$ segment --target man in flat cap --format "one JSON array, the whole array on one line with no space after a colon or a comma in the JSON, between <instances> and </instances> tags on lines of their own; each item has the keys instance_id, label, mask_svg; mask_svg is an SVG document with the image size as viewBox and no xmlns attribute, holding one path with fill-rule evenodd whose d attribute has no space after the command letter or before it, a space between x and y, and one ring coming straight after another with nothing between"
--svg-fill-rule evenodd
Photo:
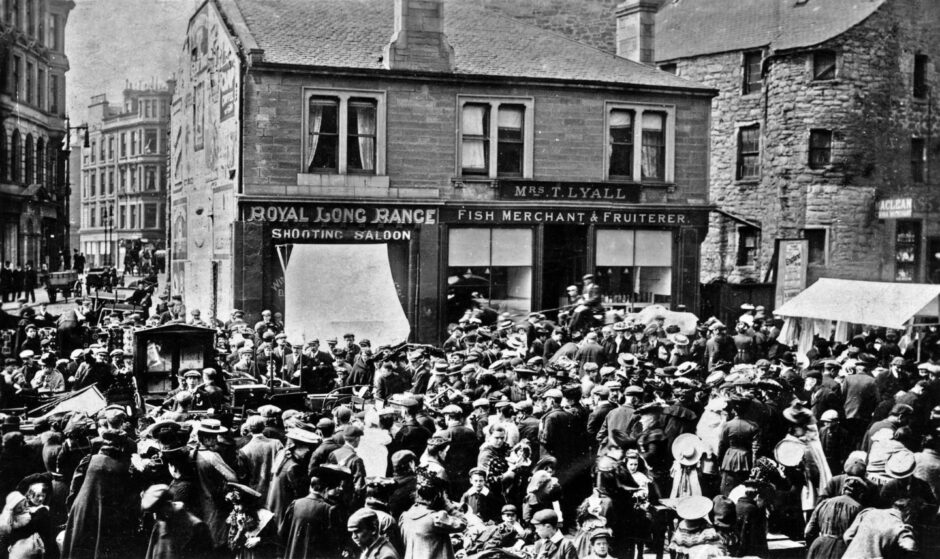
<instances>
[{"instance_id":1,"label":"man in flat cap","mask_svg":"<svg viewBox=\"0 0 940 559\"><path fill-rule=\"evenodd\" d=\"M347 521L347 529L351 538L361 551L360 559L400 559L400 555L385 536L380 534L377 514L372 509L362 508L352 514Z\"/></svg>"},{"instance_id":2,"label":"man in flat cap","mask_svg":"<svg viewBox=\"0 0 940 559\"><path fill-rule=\"evenodd\" d=\"M581 300L572 313L570 328L572 332L585 330L589 327L593 320L593 314L603 314L604 310L602 304L602 299L600 287L595 281L595 277L591 274L583 275L583 287Z\"/></svg>"},{"instance_id":3,"label":"man in flat cap","mask_svg":"<svg viewBox=\"0 0 940 559\"><path fill-rule=\"evenodd\" d=\"M578 559L577 551L572 542L566 538L558 528L559 519L554 510L542 510L535 513L532 521L538 540L535 545L534 554L540 559Z\"/></svg>"},{"instance_id":4,"label":"man in flat cap","mask_svg":"<svg viewBox=\"0 0 940 559\"><path fill-rule=\"evenodd\" d=\"M352 473L352 498L354 503L360 504L364 498L366 471L364 462L357 452L357 448L364 434L362 428L354 424L348 424L342 433L344 442L343 446L333 451L326 462L348 468Z\"/></svg>"}]
</instances>

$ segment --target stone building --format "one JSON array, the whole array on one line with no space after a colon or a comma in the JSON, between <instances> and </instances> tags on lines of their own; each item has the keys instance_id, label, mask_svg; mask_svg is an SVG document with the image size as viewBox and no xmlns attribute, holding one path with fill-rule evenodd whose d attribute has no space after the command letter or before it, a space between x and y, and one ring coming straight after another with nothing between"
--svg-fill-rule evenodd
<instances>
[{"instance_id":1,"label":"stone building","mask_svg":"<svg viewBox=\"0 0 940 559\"><path fill-rule=\"evenodd\" d=\"M232 308L244 309L252 320L263 309L284 312L289 331L310 338L376 330L372 340L399 337L366 323L404 317L412 340L437 341L473 302L517 318L537 310L559 308L567 285L580 282L584 272L596 273L612 304L636 309L654 302L670 306L697 305L699 245L707 223L707 135L711 90L656 69L620 58L469 2L453 0L321 0L213 0L192 17L172 109L171 220L171 270L173 291L183 295L187 308L199 308L225 319ZM300 323L306 312L316 325Z\"/></svg>"},{"instance_id":2,"label":"stone building","mask_svg":"<svg viewBox=\"0 0 940 559\"><path fill-rule=\"evenodd\" d=\"M85 255L88 267L109 265L128 270L147 268L154 260L154 252L165 249L166 238L168 134L171 101L176 83L171 80L162 85L150 84L124 88L122 103L114 105L103 94L92 97L89 107L89 145L82 152L80 188L81 208L80 251Z\"/></svg>"},{"instance_id":3,"label":"stone building","mask_svg":"<svg viewBox=\"0 0 940 559\"><path fill-rule=\"evenodd\" d=\"M68 60L64 53L64 32L69 13L74 6L72 0L3 0L0 4L0 259L14 266L23 266L29 261L37 268L58 269L69 246L68 191L65 168L67 156L61 147L66 133L65 106L65 75L69 68Z\"/></svg>"}]
</instances>

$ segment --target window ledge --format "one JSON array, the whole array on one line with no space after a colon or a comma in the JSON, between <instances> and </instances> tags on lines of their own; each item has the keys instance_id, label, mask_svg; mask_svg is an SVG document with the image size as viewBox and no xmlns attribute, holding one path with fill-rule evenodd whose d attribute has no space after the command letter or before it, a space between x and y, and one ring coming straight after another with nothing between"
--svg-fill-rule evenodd
<instances>
[{"instance_id":1,"label":"window ledge","mask_svg":"<svg viewBox=\"0 0 940 559\"><path fill-rule=\"evenodd\" d=\"M470 176L455 176L457 177L452 177L451 182L454 188L464 188L470 186L474 186L478 185L487 186L490 188L497 188L499 179L492 179L488 177Z\"/></svg>"},{"instance_id":2,"label":"window ledge","mask_svg":"<svg viewBox=\"0 0 940 559\"><path fill-rule=\"evenodd\" d=\"M322 187L372 188L381 189L389 189L389 175L344 174L302 173L298 173L297 178L297 186Z\"/></svg>"},{"instance_id":3,"label":"window ledge","mask_svg":"<svg viewBox=\"0 0 940 559\"><path fill-rule=\"evenodd\" d=\"M760 184L760 179L758 178L749 179L735 179L734 184L738 186L755 186Z\"/></svg>"}]
</instances>

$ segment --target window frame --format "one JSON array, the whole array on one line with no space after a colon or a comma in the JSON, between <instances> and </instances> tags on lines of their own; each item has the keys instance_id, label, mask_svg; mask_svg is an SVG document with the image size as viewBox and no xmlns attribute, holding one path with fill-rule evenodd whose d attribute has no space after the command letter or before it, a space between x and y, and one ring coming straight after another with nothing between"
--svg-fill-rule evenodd
<instances>
[{"instance_id":1,"label":"window frame","mask_svg":"<svg viewBox=\"0 0 940 559\"><path fill-rule=\"evenodd\" d=\"M735 181L748 182L760 181L761 173L761 159L762 137L760 123L756 122L738 124L736 128L736 156ZM743 146L742 137L745 131L749 131L755 129L757 130L756 151L743 151ZM757 156L756 173L752 175L745 175L743 172L743 158L747 156Z\"/></svg>"},{"instance_id":2,"label":"window frame","mask_svg":"<svg viewBox=\"0 0 940 559\"><path fill-rule=\"evenodd\" d=\"M927 143L925 139L920 137L911 137L911 154L910 158L911 166L911 182L917 184L923 184L927 182L928 167L927 162Z\"/></svg>"},{"instance_id":3,"label":"window frame","mask_svg":"<svg viewBox=\"0 0 940 559\"><path fill-rule=\"evenodd\" d=\"M817 128L812 128L809 132L808 145L807 143L808 151L807 164L810 169L817 170L822 170L832 166L832 153L834 134L831 129ZM824 149L813 146L813 139L815 134L828 134L828 148L824 148L828 151L828 156L824 164L815 163L813 156L814 152Z\"/></svg>"},{"instance_id":4,"label":"window frame","mask_svg":"<svg viewBox=\"0 0 940 559\"><path fill-rule=\"evenodd\" d=\"M830 259L830 237L831 229L827 226L809 226L811 227L806 227L802 230L803 238L807 240L807 261L809 265L824 266L828 266ZM811 240L807 233L810 232L822 232L823 238L823 260L820 262L812 260L812 253Z\"/></svg>"},{"instance_id":5,"label":"window frame","mask_svg":"<svg viewBox=\"0 0 940 559\"><path fill-rule=\"evenodd\" d=\"M911 79L912 79L912 94L915 99L924 99L928 98L929 86L929 82L927 74L929 67L929 55L922 53L917 53L914 55Z\"/></svg>"},{"instance_id":6,"label":"window frame","mask_svg":"<svg viewBox=\"0 0 940 559\"><path fill-rule=\"evenodd\" d=\"M534 97L521 96L517 97L509 96L457 95L456 101L455 176L470 180L476 179L493 180L504 178L533 178L534 174L535 101ZM462 157L463 147L463 113L465 105L484 105L488 107L487 167L484 173L477 174L464 172ZM523 128L522 173L506 173L500 174L498 170L499 136L498 121L500 106L523 107Z\"/></svg>"},{"instance_id":7,"label":"window frame","mask_svg":"<svg viewBox=\"0 0 940 559\"><path fill-rule=\"evenodd\" d=\"M810 66L812 81L817 82L828 82L838 79L839 75L839 57L837 51L830 49L820 49L812 52L810 63ZM832 64L831 69L832 73L831 77L820 77L819 64L817 58L825 55L832 56Z\"/></svg>"},{"instance_id":8,"label":"window frame","mask_svg":"<svg viewBox=\"0 0 940 559\"><path fill-rule=\"evenodd\" d=\"M302 91L302 120L301 124L299 174L304 175L348 175L379 176L387 175L386 162L387 134L387 96L384 90L349 89L335 89L304 87ZM316 172L308 170L307 142L310 125L309 105L312 97L338 98L337 149L337 167L335 171ZM351 172L348 169L348 107L350 101L360 99L372 100L376 103L375 146L375 155L374 172L355 170Z\"/></svg>"},{"instance_id":9,"label":"window frame","mask_svg":"<svg viewBox=\"0 0 940 559\"><path fill-rule=\"evenodd\" d=\"M760 259L761 239L761 229L751 226L739 226L737 229L737 247L735 263L736 267L756 267ZM752 233L754 240L754 248L747 247L745 241L745 233ZM748 262L749 250L753 250L753 261Z\"/></svg>"},{"instance_id":10,"label":"window frame","mask_svg":"<svg viewBox=\"0 0 940 559\"><path fill-rule=\"evenodd\" d=\"M763 50L753 50L751 51L746 51L742 53L742 83L741 87L742 95L750 95L759 94L763 89L763 77L762 73L763 59ZM751 72L753 61L751 57L758 56L757 64L758 66L758 80L752 79Z\"/></svg>"},{"instance_id":11,"label":"window frame","mask_svg":"<svg viewBox=\"0 0 940 559\"><path fill-rule=\"evenodd\" d=\"M661 104L627 103L622 102L608 101L605 105L603 137L604 141L603 174L605 181L622 182L631 182L639 184L673 184L675 179L675 143L676 111L675 105ZM611 150L610 131L611 113L615 110L622 110L633 111L633 166L632 177L624 177L620 175L610 175L610 162ZM662 179L642 179L643 117L644 112L661 113L665 116L664 125L664 175Z\"/></svg>"}]
</instances>

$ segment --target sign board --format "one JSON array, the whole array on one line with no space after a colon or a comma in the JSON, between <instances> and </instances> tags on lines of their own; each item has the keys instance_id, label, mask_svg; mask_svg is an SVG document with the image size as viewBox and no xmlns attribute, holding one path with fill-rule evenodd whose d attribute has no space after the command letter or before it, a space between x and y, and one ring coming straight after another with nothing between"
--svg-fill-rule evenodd
<instances>
[{"instance_id":1,"label":"sign board","mask_svg":"<svg viewBox=\"0 0 940 559\"><path fill-rule=\"evenodd\" d=\"M631 183L577 182L543 181L520 179L503 179L498 182L499 198L507 200L548 200L559 201L566 200L589 201L607 201L629 203L636 203L640 201L640 185Z\"/></svg>"},{"instance_id":2,"label":"sign board","mask_svg":"<svg viewBox=\"0 0 940 559\"><path fill-rule=\"evenodd\" d=\"M913 212L913 198L896 198L894 199L886 199L879 201L877 209L878 219L887 219L910 218Z\"/></svg>"},{"instance_id":3,"label":"sign board","mask_svg":"<svg viewBox=\"0 0 940 559\"><path fill-rule=\"evenodd\" d=\"M809 251L808 239L778 239L777 244L776 281L775 308L779 308L806 288L807 284L807 271Z\"/></svg>"}]
</instances>

